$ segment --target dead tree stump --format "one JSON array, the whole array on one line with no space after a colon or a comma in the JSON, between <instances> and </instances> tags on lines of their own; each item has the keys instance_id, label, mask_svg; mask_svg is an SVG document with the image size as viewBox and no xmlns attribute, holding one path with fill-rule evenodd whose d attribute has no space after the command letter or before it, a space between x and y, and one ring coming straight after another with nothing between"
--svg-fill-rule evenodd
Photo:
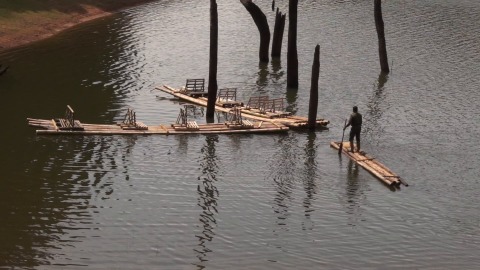
<instances>
[{"instance_id":1,"label":"dead tree stump","mask_svg":"<svg viewBox=\"0 0 480 270\"><path fill-rule=\"evenodd\" d=\"M267 19L265 15L259 7L250 0L240 0L240 1L251 15L259 31L260 35L260 41L259 58L260 62L269 62L269 55L270 36L270 32L268 23Z\"/></svg>"},{"instance_id":2,"label":"dead tree stump","mask_svg":"<svg viewBox=\"0 0 480 270\"><path fill-rule=\"evenodd\" d=\"M314 59L312 67L311 87L310 94L309 107L308 122L308 126L310 130L315 130L316 126L316 121L318 106L318 84L320 68L320 47L318 44L315 48Z\"/></svg>"},{"instance_id":3,"label":"dead tree stump","mask_svg":"<svg viewBox=\"0 0 480 270\"><path fill-rule=\"evenodd\" d=\"M378 38L379 51L379 55L381 70L383 72L388 73L390 72L387 55L385 35L384 28L384 23L382 15L381 2L381 0L374 0L374 14L375 22Z\"/></svg>"},{"instance_id":4,"label":"dead tree stump","mask_svg":"<svg viewBox=\"0 0 480 270\"><path fill-rule=\"evenodd\" d=\"M285 25L286 17L286 15L281 13L277 7L276 16L274 30L272 42L272 48L271 57L281 57L281 52L283 37Z\"/></svg>"},{"instance_id":5,"label":"dead tree stump","mask_svg":"<svg viewBox=\"0 0 480 270\"><path fill-rule=\"evenodd\" d=\"M207 106L207 110L206 115L207 122L214 122L215 104L217 96L217 76L218 54L218 13L216 0L210 0L210 45L209 68L208 96Z\"/></svg>"}]
</instances>

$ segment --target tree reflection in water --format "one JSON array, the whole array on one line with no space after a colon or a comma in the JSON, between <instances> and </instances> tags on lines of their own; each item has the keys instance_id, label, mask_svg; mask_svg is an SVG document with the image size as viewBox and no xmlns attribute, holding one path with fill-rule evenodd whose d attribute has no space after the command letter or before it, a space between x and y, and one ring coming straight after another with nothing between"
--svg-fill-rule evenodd
<instances>
[{"instance_id":1,"label":"tree reflection in water","mask_svg":"<svg viewBox=\"0 0 480 270\"><path fill-rule=\"evenodd\" d=\"M359 178L359 165L355 162L349 159L347 167L348 168L346 191L346 213L350 215L348 215L348 225L354 227L358 225L358 223L362 221L362 215L363 211L361 207L365 200L365 196L364 191L366 187L365 183Z\"/></svg>"},{"instance_id":2,"label":"tree reflection in water","mask_svg":"<svg viewBox=\"0 0 480 270\"><path fill-rule=\"evenodd\" d=\"M70 258L62 258L61 252L62 248L84 241L82 230L89 230L97 225L92 223L92 212L96 213L102 205L102 201L110 199L114 191L114 184L120 177L128 181L132 150L135 143L136 137L124 138L120 140L114 137L86 137L81 140L74 140L70 137L57 137L52 139L42 139L42 144L38 143L33 145L30 150L37 158L36 162L32 162L24 170L25 176L17 179L16 187L24 192L20 195L12 192L6 197L7 193L1 192L0 200L6 213L0 212L0 218L7 229L0 231L1 240L0 249L0 265L15 265L22 268L30 268L42 265L47 265L53 260L64 260L71 263Z\"/></svg>"},{"instance_id":3,"label":"tree reflection in water","mask_svg":"<svg viewBox=\"0 0 480 270\"><path fill-rule=\"evenodd\" d=\"M274 159L272 159L271 169L272 173L270 176L273 180L275 184L276 195L274 196L273 209L277 217L276 223L277 227L284 230L288 230L286 221L290 215L289 210L289 206L293 199L292 194L295 185L296 165L296 151L293 147L297 145L297 138L290 134L284 136L280 136L278 141L280 153L276 154Z\"/></svg>"},{"instance_id":4,"label":"tree reflection in water","mask_svg":"<svg viewBox=\"0 0 480 270\"><path fill-rule=\"evenodd\" d=\"M364 138L368 138L371 140L378 140L383 133L384 132L384 128L381 122L383 114L382 108L382 104L385 99L384 88L385 85L388 80L388 74L381 72L375 84L374 88L374 93L371 98L367 105L368 107L366 114L365 120L366 120L362 128L362 132Z\"/></svg>"},{"instance_id":5,"label":"tree reflection in water","mask_svg":"<svg viewBox=\"0 0 480 270\"><path fill-rule=\"evenodd\" d=\"M217 164L218 160L215 151L215 143L218 142L218 136L214 135L215 136L206 136L206 140L205 144L202 148L201 151L204 156L200 163L202 170L202 174L198 179L197 194L198 192L198 204L202 209L199 219L200 223L197 227L200 229L200 233L195 234L199 242L198 247L194 249L200 262L198 266L201 270L205 267L200 263L207 261L206 257L211 250L208 248L207 243L212 241L215 235L214 228L215 230L216 224L215 213L218 213L217 206L217 202L219 195L218 189L216 188L215 183L217 180L218 166Z\"/></svg>"},{"instance_id":6,"label":"tree reflection in water","mask_svg":"<svg viewBox=\"0 0 480 270\"><path fill-rule=\"evenodd\" d=\"M307 141L305 147L305 167L303 180L303 184L306 196L303 201L303 205L305 213L306 221L302 223L303 230L308 229L313 229L313 224L310 218L311 214L314 210L312 207L312 201L315 199L314 196L317 192L318 188L316 184L317 173L316 150L316 143L315 145L316 137L316 132L309 132L308 134ZM310 225L307 228L307 221Z\"/></svg>"}]
</instances>

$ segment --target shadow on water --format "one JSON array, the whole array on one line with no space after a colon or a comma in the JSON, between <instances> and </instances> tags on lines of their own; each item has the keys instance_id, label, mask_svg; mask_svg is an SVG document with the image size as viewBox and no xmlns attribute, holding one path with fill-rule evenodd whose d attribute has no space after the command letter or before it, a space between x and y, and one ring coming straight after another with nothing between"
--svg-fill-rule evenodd
<instances>
[{"instance_id":1,"label":"shadow on water","mask_svg":"<svg viewBox=\"0 0 480 270\"><path fill-rule=\"evenodd\" d=\"M198 269L203 269L206 267L201 263L208 261L207 256L212 250L206 245L212 241L215 235L214 228L215 230L216 224L215 213L218 213L217 204L219 192L215 185L217 180L218 166L215 145L218 141L218 136L206 136L206 141L201 151L204 156L200 163L202 170L202 175L198 179L197 194L198 192L198 204L202 209L199 219L200 223L197 227L202 231L194 236L198 239L198 247L194 249L197 255L196 256L200 262L197 265Z\"/></svg>"},{"instance_id":2,"label":"shadow on water","mask_svg":"<svg viewBox=\"0 0 480 270\"><path fill-rule=\"evenodd\" d=\"M271 174L268 176L273 180L276 193L274 197L273 210L277 217L275 228L286 230L288 230L287 226L287 220L290 215L289 210L289 206L292 202L293 199L292 194L295 184L295 176L297 172L296 167L297 162L296 157L297 153L294 146L297 145L297 137L290 134L284 136L280 136L278 142L280 152L276 154L272 160L274 162L270 165L271 169Z\"/></svg>"},{"instance_id":3,"label":"shadow on water","mask_svg":"<svg viewBox=\"0 0 480 270\"><path fill-rule=\"evenodd\" d=\"M277 57L271 59L271 61L272 73L270 74L272 79L273 83L282 83L280 80L284 77L285 73L282 68L281 62L281 58L275 58Z\"/></svg>"},{"instance_id":4,"label":"shadow on water","mask_svg":"<svg viewBox=\"0 0 480 270\"><path fill-rule=\"evenodd\" d=\"M128 181L131 156L135 138L128 138L128 140L118 140L111 137L85 137L80 140L75 140L71 137L40 138L30 149L32 153L36 153L37 159L29 163L24 169L21 176L17 174L11 174L7 182L14 181L16 185L6 185L0 191L0 202L2 206L0 216L5 229L0 231L0 252L2 265L14 265L20 267L34 267L42 265L48 265L62 248L83 241L81 237L71 235L71 231L90 230L92 226L97 226L92 223L92 212L98 212L100 201L110 199L114 191L114 181L123 178ZM124 170L114 170L121 167Z\"/></svg>"},{"instance_id":5,"label":"shadow on water","mask_svg":"<svg viewBox=\"0 0 480 270\"><path fill-rule=\"evenodd\" d=\"M307 220L308 221L302 223L302 225L304 230L309 229L313 229L313 225L310 219L311 213L315 210L312 207L312 202L315 198L315 194L317 194L318 188L316 184L317 174L317 165L316 158L317 154L316 149L316 132L309 132L307 138L307 140L304 151L305 151L305 166L303 184L305 193L305 197L303 201L304 215ZM307 228L307 222L310 224Z\"/></svg>"},{"instance_id":6,"label":"shadow on water","mask_svg":"<svg viewBox=\"0 0 480 270\"><path fill-rule=\"evenodd\" d=\"M364 192L365 188L365 183L359 179L359 165L351 160L348 161L347 169L348 173L347 172L346 195L346 213L349 214L348 219L348 225L353 227L357 226L359 222L363 221L362 218L363 211L361 205L365 203L366 198Z\"/></svg>"},{"instance_id":7,"label":"shadow on water","mask_svg":"<svg viewBox=\"0 0 480 270\"><path fill-rule=\"evenodd\" d=\"M259 92L263 92L268 85L268 77L269 73L268 68L268 63L259 62L259 69L257 74L257 76L258 74L256 83Z\"/></svg>"},{"instance_id":8,"label":"shadow on water","mask_svg":"<svg viewBox=\"0 0 480 270\"><path fill-rule=\"evenodd\" d=\"M381 122L383 114L382 108L382 104L385 99L384 87L388 80L388 74L381 72L375 84L374 92L367 105L368 109L367 112L367 116L368 122L364 124L363 131L365 138L374 138L378 139L384 131L383 126Z\"/></svg>"},{"instance_id":9,"label":"shadow on water","mask_svg":"<svg viewBox=\"0 0 480 270\"><path fill-rule=\"evenodd\" d=\"M10 142L3 145L0 154L0 163L4 168L0 183L0 219L4 225L0 231L0 256L6 265L29 267L47 264L52 255L48 252L55 252L71 240L60 239L73 229L88 223L91 209L97 200L109 199L113 193L113 179L124 178L129 181L130 155L136 139L132 137L125 140L115 140L111 137L35 137L35 132L25 124L26 117L49 118L61 116L67 104L72 105L78 118L83 122L113 122L116 114L130 90L125 90L131 79L125 76L130 66L133 37L122 30L128 25L128 21L115 21L114 17L104 19L113 24L96 26L83 25L62 33L55 37L7 52L1 52L0 57L16 63L1 82L0 114L9 116L9 129L2 132L3 140Z\"/></svg>"},{"instance_id":10,"label":"shadow on water","mask_svg":"<svg viewBox=\"0 0 480 270\"><path fill-rule=\"evenodd\" d=\"M287 106L286 111L291 112L294 116L297 112L298 108L297 109L298 103L297 105L298 95L298 89L294 88L287 88L286 95Z\"/></svg>"}]
</instances>

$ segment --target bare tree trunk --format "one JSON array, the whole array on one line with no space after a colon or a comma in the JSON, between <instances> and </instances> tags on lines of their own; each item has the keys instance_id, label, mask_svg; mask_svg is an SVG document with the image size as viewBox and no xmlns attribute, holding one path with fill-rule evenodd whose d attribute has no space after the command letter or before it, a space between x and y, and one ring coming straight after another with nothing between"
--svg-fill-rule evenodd
<instances>
[{"instance_id":1,"label":"bare tree trunk","mask_svg":"<svg viewBox=\"0 0 480 270\"><path fill-rule=\"evenodd\" d=\"M218 16L217 5L216 0L210 0L210 45L209 68L208 96L207 106L207 110L206 114L207 122L213 122L214 120L215 105L217 93L217 75L218 53Z\"/></svg>"},{"instance_id":2,"label":"bare tree trunk","mask_svg":"<svg viewBox=\"0 0 480 270\"><path fill-rule=\"evenodd\" d=\"M379 55L381 70L382 72L389 73L390 70L389 67L387 55L386 45L384 29L384 21L383 21L381 5L381 0L374 0L374 15L376 28L378 37L379 51Z\"/></svg>"},{"instance_id":3,"label":"bare tree trunk","mask_svg":"<svg viewBox=\"0 0 480 270\"><path fill-rule=\"evenodd\" d=\"M271 54L272 58L275 57L281 57L281 52L283 37L286 18L286 15L281 13L277 7L276 15L276 19L275 21L274 32L272 42L272 50Z\"/></svg>"},{"instance_id":4,"label":"bare tree trunk","mask_svg":"<svg viewBox=\"0 0 480 270\"><path fill-rule=\"evenodd\" d=\"M318 106L318 84L320 68L320 47L318 44L315 48L314 60L312 67L312 72L311 85L309 105L308 124L310 130L314 130L316 127L316 121Z\"/></svg>"},{"instance_id":5,"label":"bare tree trunk","mask_svg":"<svg viewBox=\"0 0 480 270\"><path fill-rule=\"evenodd\" d=\"M287 86L293 88L298 88L298 64L297 43L296 45L297 39L297 18L298 0L289 0L289 24L288 41L287 64Z\"/></svg>"},{"instance_id":6,"label":"bare tree trunk","mask_svg":"<svg viewBox=\"0 0 480 270\"><path fill-rule=\"evenodd\" d=\"M260 35L260 41L259 58L260 62L269 62L269 57L268 52L269 54L270 36L270 32L268 23L267 19L265 15L259 7L250 0L240 0L240 1L251 15L259 31Z\"/></svg>"}]
</instances>

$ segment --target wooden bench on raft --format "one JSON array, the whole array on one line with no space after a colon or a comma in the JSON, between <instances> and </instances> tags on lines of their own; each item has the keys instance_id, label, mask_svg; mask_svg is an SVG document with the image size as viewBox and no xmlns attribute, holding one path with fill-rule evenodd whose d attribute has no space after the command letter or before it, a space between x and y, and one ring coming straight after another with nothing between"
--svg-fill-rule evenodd
<instances>
[{"instance_id":1,"label":"wooden bench on raft","mask_svg":"<svg viewBox=\"0 0 480 270\"><path fill-rule=\"evenodd\" d=\"M208 95L208 92L205 91L205 79L187 79L186 82L185 87L180 90L180 92L189 96L194 97L204 97Z\"/></svg>"},{"instance_id":2,"label":"wooden bench on raft","mask_svg":"<svg viewBox=\"0 0 480 270\"><path fill-rule=\"evenodd\" d=\"M264 109L265 113L270 114L272 118L273 117L282 117L290 115L292 113L284 111L284 98L277 98L275 99L270 99L265 103L265 107Z\"/></svg>"},{"instance_id":3,"label":"wooden bench on raft","mask_svg":"<svg viewBox=\"0 0 480 270\"><path fill-rule=\"evenodd\" d=\"M255 126L254 125L251 121L242 119L241 113L241 109L237 108L233 108L230 112L228 121L225 122L225 125L230 128L252 128Z\"/></svg>"},{"instance_id":4,"label":"wooden bench on raft","mask_svg":"<svg viewBox=\"0 0 480 270\"><path fill-rule=\"evenodd\" d=\"M84 130L84 128L80 122L80 121L74 119L74 112L72 108L68 105L67 106L65 113L64 118L60 118L54 119L54 121L57 127L61 130Z\"/></svg>"},{"instance_id":5,"label":"wooden bench on raft","mask_svg":"<svg viewBox=\"0 0 480 270\"><path fill-rule=\"evenodd\" d=\"M267 102L269 98L268 96L256 96L254 97L250 97L246 107L248 108L246 109L254 109L261 110L261 108L265 107L265 102Z\"/></svg>"},{"instance_id":6,"label":"wooden bench on raft","mask_svg":"<svg viewBox=\"0 0 480 270\"><path fill-rule=\"evenodd\" d=\"M180 112L177 118L177 119L176 123L171 125L175 130L198 130L200 129L196 121L188 121L188 115L189 105L187 105L183 108L180 108Z\"/></svg>"},{"instance_id":7,"label":"wooden bench on raft","mask_svg":"<svg viewBox=\"0 0 480 270\"><path fill-rule=\"evenodd\" d=\"M284 98L271 99L267 96L259 96L255 97L250 97L250 98L247 104L246 109L262 114L270 118L283 117L288 116L292 113L284 111Z\"/></svg>"},{"instance_id":8,"label":"wooden bench on raft","mask_svg":"<svg viewBox=\"0 0 480 270\"><path fill-rule=\"evenodd\" d=\"M237 106L243 106L243 102L236 101L237 92L237 88L222 88L224 89L219 89L219 94L218 92L216 103L220 106L226 108L231 108Z\"/></svg>"},{"instance_id":9,"label":"wooden bench on raft","mask_svg":"<svg viewBox=\"0 0 480 270\"><path fill-rule=\"evenodd\" d=\"M148 130L148 126L141 122L137 122L136 119L136 112L132 109L130 108L129 107L122 123L119 124L123 130Z\"/></svg>"}]
</instances>

